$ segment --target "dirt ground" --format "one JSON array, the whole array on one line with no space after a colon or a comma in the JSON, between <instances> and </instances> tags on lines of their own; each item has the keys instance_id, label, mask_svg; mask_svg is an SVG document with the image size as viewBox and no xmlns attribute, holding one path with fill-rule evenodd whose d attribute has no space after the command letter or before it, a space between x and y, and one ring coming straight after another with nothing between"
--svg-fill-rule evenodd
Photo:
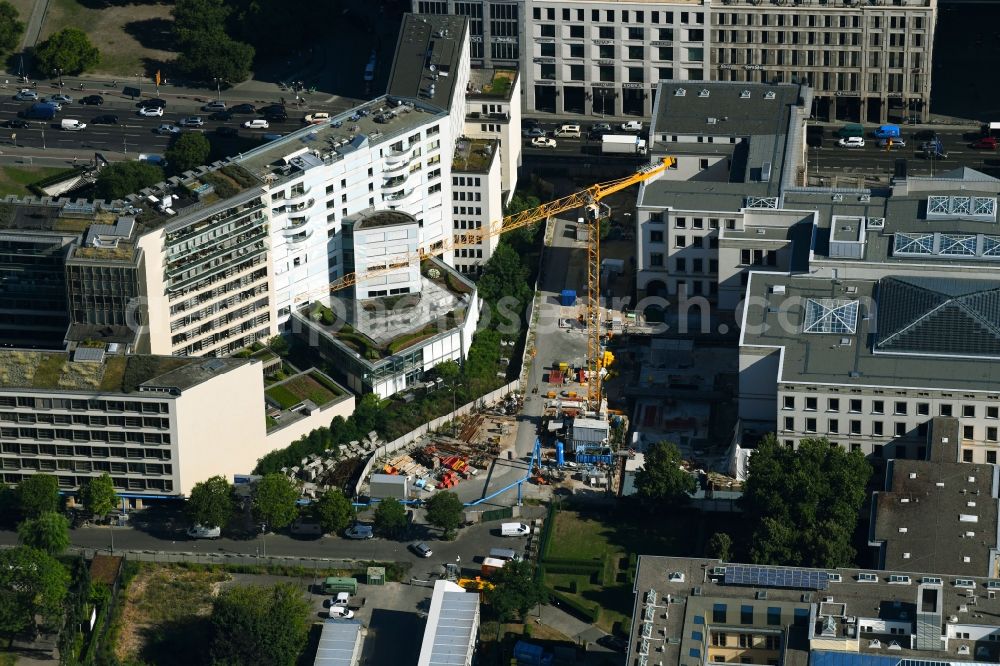
<instances>
[{"instance_id":1,"label":"dirt ground","mask_svg":"<svg viewBox=\"0 0 1000 666\"><path fill-rule=\"evenodd\" d=\"M182 626L190 626L192 619L204 618L210 613L212 600L230 575L223 572L156 566L144 566L129 586L121 618L121 629L115 653L122 662L137 658L152 663L167 663L167 661L150 660L151 654L163 654L168 646L180 638Z\"/></svg>"},{"instance_id":2,"label":"dirt ground","mask_svg":"<svg viewBox=\"0 0 1000 666\"><path fill-rule=\"evenodd\" d=\"M101 50L101 60L94 73L118 76L133 81L138 74L147 77L145 83L163 63L173 60L177 54L171 50L172 2L127 4L109 3L101 7L86 6L78 0L51 0L40 33L40 41L67 27L76 27L86 32L92 44ZM30 6L27 13L22 12L22 20L26 21L30 12Z\"/></svg>"}]
</instances>

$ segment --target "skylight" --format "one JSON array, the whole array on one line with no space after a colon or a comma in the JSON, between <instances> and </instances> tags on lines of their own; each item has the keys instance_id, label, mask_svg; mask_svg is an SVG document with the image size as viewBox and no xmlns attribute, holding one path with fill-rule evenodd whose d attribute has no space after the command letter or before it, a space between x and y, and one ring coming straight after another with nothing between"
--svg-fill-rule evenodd
<instances>
[{"instance_id":1,"label":"skylight","mask_svg":"<svg viewBox=\"0 0 1000 666\"><path fill-rule=\"evenodd\" d=\"M837 299L807 299L805 307L805 316L803 327L804 333L816 333L855 334L858 316L859 301Z\"/></svg>"}]
</instances>

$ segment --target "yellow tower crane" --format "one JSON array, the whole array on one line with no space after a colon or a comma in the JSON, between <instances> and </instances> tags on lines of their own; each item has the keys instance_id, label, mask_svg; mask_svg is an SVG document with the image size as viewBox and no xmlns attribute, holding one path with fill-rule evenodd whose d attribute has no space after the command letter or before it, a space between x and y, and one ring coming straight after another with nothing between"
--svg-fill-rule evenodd
<instances>
[{"instance_id":1,"label":"yellow tower crane","mask_svg":"<svg viewBox=\"0 0 1000 666\"><path fill-rule=\"evenodd\" d=\"M627 177L592 185L581 191L501 219L490 224L489 228L470 231L433 244L429 248L388 258L386 263L380 266L370 266L363 272L349 273L331 283L326 287L301 294L296 298L298 302L353 286L367 279L400 269L456 248L478 245L483 241L578 208L584 208L584 219L587 225L587 292L585 302L585 314L587 333L588 402L593 410L599 409L601 401L600 374L601 361L600 344L601 333L600 316L600 220L607 216L608 207L600 205L603 198L658 176L675 163L675 158L665 157L659 162L649 165Z\"/></svg>"}]
</instances>

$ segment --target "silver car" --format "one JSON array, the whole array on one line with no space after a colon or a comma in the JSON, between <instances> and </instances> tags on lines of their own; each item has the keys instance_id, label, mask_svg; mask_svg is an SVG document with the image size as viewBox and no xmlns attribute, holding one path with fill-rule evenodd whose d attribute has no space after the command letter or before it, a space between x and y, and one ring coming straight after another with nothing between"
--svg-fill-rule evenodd
<instances>
[{"instance_id":1,"label":"silver car","mask_svg":"<svg viewBox=\"0 0 1000 666\"><path fill-rule=\"evenodd\" d=\"M183 127L201 127L204 125L204 121L202 117L198 116L191 116L182 119L178 121L178 124Z\"/></svg>"},{"instance_id":2,"label":"silver car","mask_svg":"<svg viewBox=\"0 0 1000 666\"><path fill-rule=\"evenodd\" d=\"M411 550L420 557L427 558L431 557L433 553L429 546L423 542L418 542L410 545Z\"/></svg>"}]
</instances>

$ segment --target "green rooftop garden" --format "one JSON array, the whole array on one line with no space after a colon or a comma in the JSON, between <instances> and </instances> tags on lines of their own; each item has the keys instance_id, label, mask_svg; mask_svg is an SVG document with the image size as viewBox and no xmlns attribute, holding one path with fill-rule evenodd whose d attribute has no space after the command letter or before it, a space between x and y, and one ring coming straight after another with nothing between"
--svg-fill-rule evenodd
<instances>
[{"instance_id":1,"label":"green rooftop garden","mask_svg":"<svg viewBox=\"0 0 1000 666\"><path fill-rule=\"evenodd\" d=\"M516 75L515 70L495 70L491 82L483 86L482 91L483 95L502 97L507 97L514 82Z\"/></svg>"},{"instance_id":2,"label":"green rooftop garden","mask_svg":"<svg viewBox=\"0 0 1000 666\"><path fill-rule=\"evenodd\" d=\"M486 139L462 139L469 144L465 149L457 147L453 160L453 169L458 171L475 172L486 172L493 159L493 153L487 151L487 147L495 144L495 141Z\"/></svg>"},{"instance_id":3,"label":"green rooftop garden","mask_svg":"<svg viewBox=\"0 0 1000 666\"><path fill-rule=\"evenodd\" d=\"M299 375L278 384L272 386L265 390L265 394L279 404L283 410L289 409L306 400L310 400L321 408L344 395L343 391L331 380L318 371L312 370L307 373Z\"/></svg>"}]
</instances>

